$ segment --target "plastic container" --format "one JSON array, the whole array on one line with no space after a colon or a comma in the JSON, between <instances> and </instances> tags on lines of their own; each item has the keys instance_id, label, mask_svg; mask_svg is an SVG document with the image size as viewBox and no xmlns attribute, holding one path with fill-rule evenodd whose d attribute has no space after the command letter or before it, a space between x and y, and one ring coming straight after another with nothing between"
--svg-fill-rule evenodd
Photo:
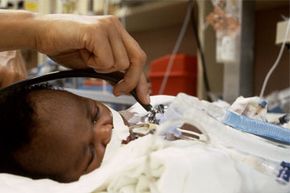
<instances>
[{"instance_id":1,"label":"plastic container","mask_svg":"<svg viewBox=\"0 0 290 193\"><path fill-rule=\"evenodd\" d=\"M176 54L173 65L169 74L168 80L165 88L163 93L158 93L163 80L170 57L170 55L165 56L155 60L150 63L149 76L150 82L151 80L151 85L152 95L161 94L172 95L176 95L181 92L191 95L196 96L197 88L197 60L196 56L192 56L183 54Z\"/></svg>"}]
</instances>

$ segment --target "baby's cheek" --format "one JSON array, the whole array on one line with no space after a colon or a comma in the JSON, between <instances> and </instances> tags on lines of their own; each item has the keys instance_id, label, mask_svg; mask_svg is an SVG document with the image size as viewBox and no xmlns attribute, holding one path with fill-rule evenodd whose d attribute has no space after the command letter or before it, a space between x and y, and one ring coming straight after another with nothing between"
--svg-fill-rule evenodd
<instances>
[{"instance_id":1,"label":"baby's cheek","mask_svg":"<svg viewBox=\"0 0 290 193\"><path fill-rule=\"evenodd\" d=\"M96 147L96 155L97 153L96 157L92 163L87 170L86 173L89 173L96 169L100 167L101 164L104 157L105 152L106 148L104 145L100 144L99 143Z\"/></svg>"},{"instance_id":2,"label":"baby's cheek","mask_svg":"<svg viewBox=\"0 0 290 193\"><path fill-rule=\"evenodd\" d=\"M102 144L106 145L110 142L112 135L112 133L113 125L108 125L104 131L104 143Z\"/></svg>"}]
</instances>

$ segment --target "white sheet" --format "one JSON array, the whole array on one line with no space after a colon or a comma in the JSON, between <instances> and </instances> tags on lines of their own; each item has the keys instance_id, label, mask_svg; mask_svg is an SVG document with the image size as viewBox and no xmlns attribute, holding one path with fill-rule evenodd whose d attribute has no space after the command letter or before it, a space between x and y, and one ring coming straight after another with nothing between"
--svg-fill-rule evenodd
<instances>
[{"instance_id":1,"label":"white sheet","mask_svg":"<svg viewBox=\"0 0 290 193\"><path fill-rule=\"evenodd\" d=\"M64 193L68 192L72 193L87 192L110 192L143 193L148 192L159 193L191 193L195 192L202 193L289 193L290 185L282 186L275 181L275 177L259 171L252 165L247 162L240 161L233 156L232 151L245 152L257 156L273 160L290 160L289 150L277 147L268 142L257 137L239 132L223 125L207 115L205 110L210 104L185 95L175 100L174 104L177 107L183 104L185 108L181 111L183 119L205 130L210 137L210 143L206 144L195 141L186 141L182 140L171 142L163 140L161 136L151 135L141 138L132 142L125 146L121 147L119 142L127 133L126 126L122 125L122 121L118 114L114 113L114 125L117 124L119 129L114 131L113 140L106 153L104 163L102 167L87 175L82 177L78 182L67 184L63 184L48 180L32 180L27 178L5 174L0 174L0 192L51 192L55 193L60 192ZM157 97L156 101L162 101L162 97ZM167 128L165 123L160 129ZM138 111L138 105L132 109ZM188 108L191 105L197 108Z\"/></svg>"}]
</instances>

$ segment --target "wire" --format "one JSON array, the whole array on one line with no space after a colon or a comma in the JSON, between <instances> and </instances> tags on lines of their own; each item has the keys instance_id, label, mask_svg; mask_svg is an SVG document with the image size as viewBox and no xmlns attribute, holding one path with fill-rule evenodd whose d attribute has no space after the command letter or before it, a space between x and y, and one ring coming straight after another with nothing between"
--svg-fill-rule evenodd
<instances>
[{"instance_id":1,"label":"wire","mask_svg":"<svg viewBox=\"0 0 290 193\"><path fill-rule=\"evenodd\" d=\"M66 78L86 77L102 79L107 81L114 85L124 78L124 73L118 71L109 73L99 73L94 70L95 69L88 68L90 69L81 69L69 70L52 72L41 76L28 79L20 81L6 87L0 89L0 95L4 95L12 92L20 88L32 86L41 83L53 80L56 80ZM130 92L131 94L135 99L145 110L150 111L151 111L153 107L149 104L143 104L139 99L136 92L136 88Z\"/></svg>"},{"instance_id":2,"label":"wire","mask_svg":"<svg viewBox=\"0 0 290 193\"><path fill-rule=\"evenodd\" d=\"M267 74L264 80L261 91L259 96L260 96L261 99L264 95L264 92L267 85L268 81L274 70L275 70L279 63L283 53L286 43L289 31L290 25L290 20L289 18L285 34L284 40L279 52L278 56L275 62Z\"/></svg>"},{"instance_id":3,"label":"wire","mask_svg":"<svg viewBox=\"0 0 290 193\"><path fill-rule=\"evenodd\" d=\"M199 50L200 55L201 59L202 70L203 74L203 79L206 93L208 101L209 99L209 102L212 97L210 97L210 92L211 94L209 83L207 71L205 57L204 53L199 36L198 37L198 32L197 28L196 19L193 12L192 13L191 15L192 27L196 41L198 50ZM196 0L192 0L195 2L195 3L197 7L197 3Z\"/></svg>"},{"instance_id":4,"label":"wire","mask_svg":"<svg viewBox=\"0 0 290 193\"><path fill-rule=\"evenodd\" d=\"M103 15L108 15L109 13L110 0L104 0L103 11ZM106 88L107 84L103 79L102 84L102 91L105 92L106 92Z\"/></svg>"},{"instance_id":5,"label":"wire","mask_svg":"<svg viewBox=\"0 0 290 193\"><path fill-rule=\"evenodd\" d=\"M178 36L176 43L170 56L169 60L164 76L158 93L161 94L163 94L167 84L169 76L173 66L175 57L179 49L185 33L189 22L190 21L190 17L193 5L193 4L190 0L189 3L184 21L182 25L182 27Z\"/></svg>"},{"instance_id":6,"label":"wire","mask_svg":"<svg viewBox=\"0 0 290 193\"><path fill-rule=\"evenodd\" d=\"M121 12L120 16L121 14L120 20L124 28L126 29L127 24L126 21L126 17L128 16L126 16L128 8L126 4L125 3L121 3L121 9L122 7Z\"/></svg>"},{"instance_id":7,"label":"wire","mask_svg":"<svg viewBox=\"0 0 290 193\"><path fill-rule=\"evenodd\" d=\"M103 10L104 8L103 13L103 15L108 15L109 13L109 8L110 0L105 0Z\"/></svg>"}]
</instances>

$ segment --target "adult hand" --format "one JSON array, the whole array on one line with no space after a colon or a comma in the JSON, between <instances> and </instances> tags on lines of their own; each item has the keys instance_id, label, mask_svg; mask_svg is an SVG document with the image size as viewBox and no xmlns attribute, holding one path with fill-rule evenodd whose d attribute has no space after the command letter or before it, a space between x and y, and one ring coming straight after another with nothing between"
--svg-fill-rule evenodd
<instances>
[{"instance_id":1,"label":"adult hand","mask_svg":"<svg viewBox=\"0 0 290 193\"><path fill-rule=\"evenodd\" d=\"M127 94L135 88L142 103L149 104L148 89L144 72L144 67L146 56L144 52L137 43L122 26L117 17L113 16L84 16L57 14L49 15L37 16L35 20L37 21L36 36L36 49L41 52L47 55L58 63L71 68L82 68L91 67L95 69L99 72L106 72L121 71L125 72L125 77L115 86L113 91L115 95Z\"/></svg>"}]
</instances>

